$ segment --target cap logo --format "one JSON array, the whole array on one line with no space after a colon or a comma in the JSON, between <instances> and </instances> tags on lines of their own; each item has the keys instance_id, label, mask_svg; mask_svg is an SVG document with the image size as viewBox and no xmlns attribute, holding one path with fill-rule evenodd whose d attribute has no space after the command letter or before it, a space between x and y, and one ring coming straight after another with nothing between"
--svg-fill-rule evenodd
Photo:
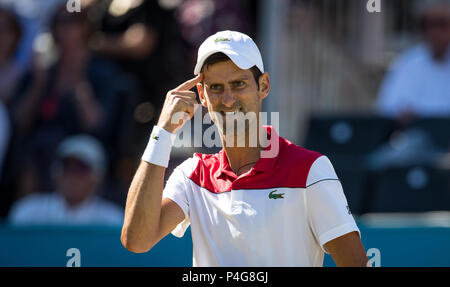
<instances>
[{"instance_id":1,"label":"cap logo","mask_svg":"<svg viewBox=\"0 0 450 287\"><path fill-rule=\"evenodd\" d=\"M226 41L232 41L228 38L224 38L221 37L217 38L213 41L216 43Z\"/></svg>"}]
</instances>

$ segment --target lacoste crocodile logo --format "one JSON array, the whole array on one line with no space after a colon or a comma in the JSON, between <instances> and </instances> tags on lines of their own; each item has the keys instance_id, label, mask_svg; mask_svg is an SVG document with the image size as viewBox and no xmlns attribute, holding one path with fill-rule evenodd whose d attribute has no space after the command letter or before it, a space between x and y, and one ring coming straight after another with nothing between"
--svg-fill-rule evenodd
<instances>
[{"instance_id":1,"label":"lacoste crocodile logo","mask_svg":"<svg viewBox=\"0 0 450 287\"><path fill-rule=\"evenodd\" d=\"M153 139L157 141L159 140L159 137L155 135L153 135L152 134L151 139Z\"/></svg>"},{"instance_id":2,"label":"lacoste crocodile logo","mask_svg":"<svg viewBox=\"0 0 450 287\"><path fill-rule=\"evenodd\" d=\"M213 41L217 42L215 43L219 42L228 41L232 41L230 39L226 38L219 38L221 37L217 38Z\"/></svg>"},{"instance_id":3,"label":"lacoste crocodile logo","mask_svg":"<svg viewBox=\"0 0 450 287\"><path fill-rule=\"evenodd\" d=\"M273 192L275 192L278 190L273 190L273 191L269 193L268 197L270 198L268 199L272 199L285 198L283 197L284 193L281 193L277 194Z\"/></svg>"}]
</instances>

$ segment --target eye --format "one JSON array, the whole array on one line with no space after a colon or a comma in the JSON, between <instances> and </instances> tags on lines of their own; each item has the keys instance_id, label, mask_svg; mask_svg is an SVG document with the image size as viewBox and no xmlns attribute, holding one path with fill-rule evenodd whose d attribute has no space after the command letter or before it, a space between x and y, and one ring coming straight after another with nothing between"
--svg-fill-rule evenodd
<instances>
[{"instance_id":1,"label":"eye","mask_svg":"<svg viewBox=\"0 0 450 287\"><path fill-rule=\"evenodd\" d=\"M234 82L233 83L233 87L240 88L238 87L242 87L246 84L245 83L244 81L236 81Z\"/></svg>"},{"instance_id":2,"label":"eye","mask_svg":"<svg viewBox=\"0 0 450 287\"><path fill-rule=\"evenodd\" d=\"M209 85L211 86L209 87L211 91L218 91L222 90L222 85L220 84L211 84L213 85Z\"/></svg>"}]
</instances>

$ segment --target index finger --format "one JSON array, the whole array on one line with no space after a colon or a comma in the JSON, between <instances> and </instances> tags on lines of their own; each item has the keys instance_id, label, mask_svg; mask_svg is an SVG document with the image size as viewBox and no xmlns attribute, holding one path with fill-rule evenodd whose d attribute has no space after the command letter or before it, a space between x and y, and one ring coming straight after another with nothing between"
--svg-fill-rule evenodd
<instances>
[{"instance_id":1,"label":"index finger","mask_svg":"<svg viewBox=\"0 0 450 287\"><path fill-rule=\"evenodd\" d=\"M178 86L175 90L189 90L195 86L195 85L201 81L202 81L203 76L202 73L198 73L200 74L196 76L196 77L189 80Z\"/></svg>"}]
</instances>

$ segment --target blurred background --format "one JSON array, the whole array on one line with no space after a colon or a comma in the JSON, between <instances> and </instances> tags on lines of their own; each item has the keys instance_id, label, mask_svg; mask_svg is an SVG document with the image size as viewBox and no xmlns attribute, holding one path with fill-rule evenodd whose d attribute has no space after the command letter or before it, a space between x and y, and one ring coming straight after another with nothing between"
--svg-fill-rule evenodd
<instances>
[{"instance_id":1,"label":"blurred background","mask_svg":"<svg viewBox=\"0 0 450 287\"><path fill-rule=\"evenodd\" d=\"M319 151L330 158L342 183L350 207L361 229L364 246L381 250L381 266L450 266L450 70L450 0L258 0L0 0L0 219L0 266L65 266L67 248L79 248L83 257L82 266L190 266L192 258L191 238L175 239L170 235L147 254L131 254L120 245L120 232L127 191L147 142L152 126L156 123L166 92L192 76L198 47L206 37L220 30L237 30L250 35L261 49L266 69L271 77L271 94L263 103L265 112L279 112L280 135L304 147ZM199 148L174 148L166 176L194 151L210 153L218 150ZM327 256L325 264L332 267L332 260Z\"/></svg>"}]
</instances>

